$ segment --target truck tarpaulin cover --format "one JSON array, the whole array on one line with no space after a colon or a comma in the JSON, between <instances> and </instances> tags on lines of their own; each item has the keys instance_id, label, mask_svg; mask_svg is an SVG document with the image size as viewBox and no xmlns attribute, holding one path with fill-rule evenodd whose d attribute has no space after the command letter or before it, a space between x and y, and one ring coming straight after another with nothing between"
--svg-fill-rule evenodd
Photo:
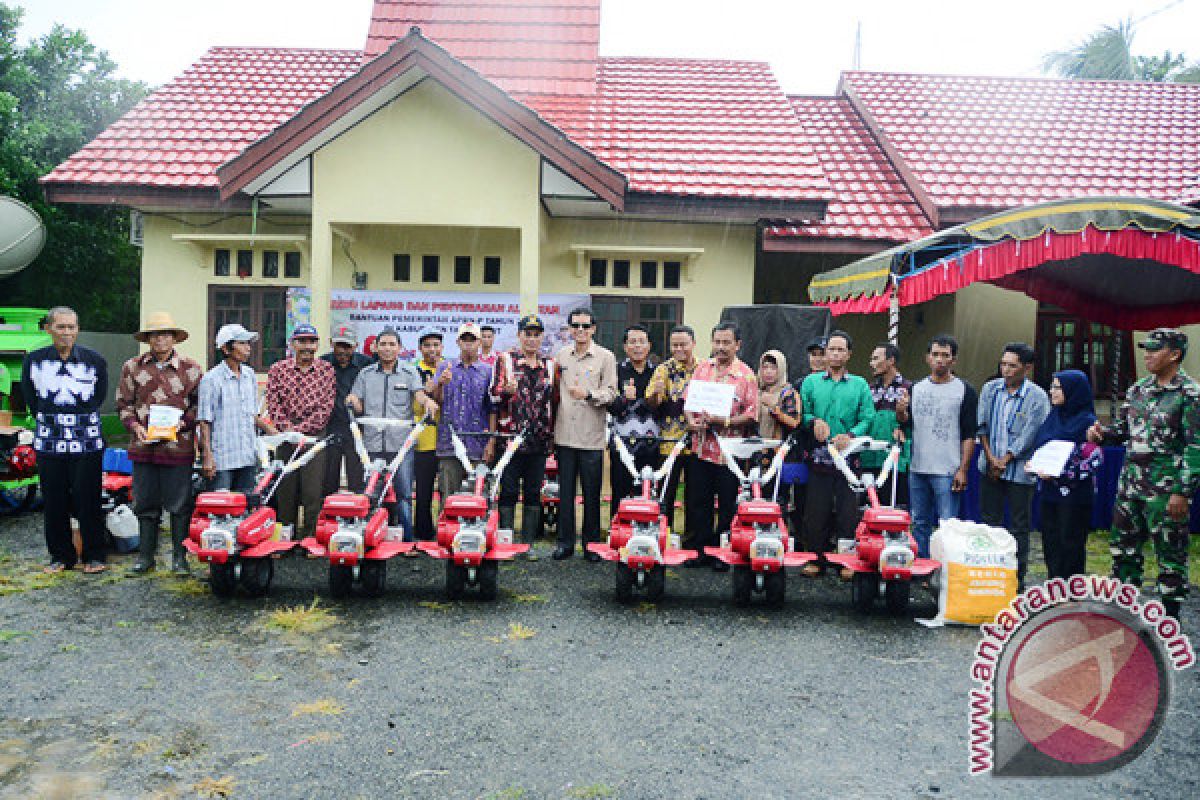
<instances>
[{"instance_id":1,"label":"truck tarpaulin cover","mask_svg":"<svg viewBox=\"0 0 1200 800\"><path fill-rule=\"evenodd\" d=\"M806 347L811 340L827 334L831 325L831 312L826 308L818 306L784 305L727 306L722 310L721 321L733 321L739 326L742 343L738 356L756 371L760 355L768 349L779 349L788 360L789 378L793 382L807 373ZM705 340L707 332L698 331L697 354L706 353Z\"/></svg>"}]
</instances>

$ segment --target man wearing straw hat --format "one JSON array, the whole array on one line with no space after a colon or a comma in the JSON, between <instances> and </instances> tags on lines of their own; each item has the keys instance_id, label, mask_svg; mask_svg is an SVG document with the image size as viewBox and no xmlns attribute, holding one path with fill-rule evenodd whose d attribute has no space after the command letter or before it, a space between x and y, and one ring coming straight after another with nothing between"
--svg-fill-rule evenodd
<instances>
[{"instance_id":1,"label":"man wearing straw hat","mask_svg":"<svg viewBox=\"0 0 1200 800\"><path fill-rule=\"evenodd\" d=\"M139 521L140 558L133 571L144 572L154 570L160 520L164 510L169 512L173 547L172 571L180 574L188 572L183 546L191 511L198 387L204 372L197 362L176 352L175 345L188 339L187 331L177 326L168 312L152 312L145 326L133 338L149 346L148 351L126 361L122 368L117 388L116 405L120 420L132 437L128 454L133 464L133 509Z\"/></svg>"}]
</instances>

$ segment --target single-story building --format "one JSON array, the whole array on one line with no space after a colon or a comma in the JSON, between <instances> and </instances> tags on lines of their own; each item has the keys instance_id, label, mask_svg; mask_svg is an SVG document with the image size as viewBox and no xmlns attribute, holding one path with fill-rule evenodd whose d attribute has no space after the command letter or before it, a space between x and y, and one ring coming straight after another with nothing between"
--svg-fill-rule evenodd
<instances>
[{"instance_id":1,"label":"single-story building","mask_svg":"<svg viewBox=\"0 0 1200 800\"><path fill-rule=\"evenodd\" d=\"M362 51L216 47L42 179L50 201L122 205L139 212L143 249L141 310L166 309L198 335L182 349L212 360L203 343L223 323L236 320L264 333L255 364L261 370L284 353L288 312L301 286L311 290L311 321L328 331L343 292L495 293L514 297L513 310L531 311L545 295L584 297L599 313L601 342L613 347L628 322L645 322L661 355L670 325L683 320L704 333L728 304L807 302L808 281L819 272L987 213L1055 198L1119 194L1195 203L1200 192L1200 86L846 72L833 97L788 97L764 62L599 56L600 0L542 0L472 8L438 0L376 0ZM1050 368L1086 365L1103 386L1117 332L997 287L977 284L903 312L901 342L908 372L918 372L924 339L945 329L960 335L962 373L976 382L991 373L1003 341L1036 341ZM883 337L884 319L849 315L844 324L867 345ZM1198 373L1200 345L1188 363Z\"/></svg>"}]
</instances>

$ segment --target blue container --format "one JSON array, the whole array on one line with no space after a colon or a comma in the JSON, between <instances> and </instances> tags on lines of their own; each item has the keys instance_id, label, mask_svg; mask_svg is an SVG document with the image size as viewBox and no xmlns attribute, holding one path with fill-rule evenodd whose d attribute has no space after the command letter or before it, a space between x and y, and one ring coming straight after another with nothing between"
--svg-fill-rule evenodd
<instances>
[{"instance_id":1,"label":"blue container","mask_svg":"<svg viewBox=\"0 0 1200 800\"><path fill-rule=\"evenodd\" d=\"M128 456L127 450L116 448L106 448L103 458L102 465L103 471L124 474L128 475L132 474L132 462Z\"/></svg>"}]
</instances>

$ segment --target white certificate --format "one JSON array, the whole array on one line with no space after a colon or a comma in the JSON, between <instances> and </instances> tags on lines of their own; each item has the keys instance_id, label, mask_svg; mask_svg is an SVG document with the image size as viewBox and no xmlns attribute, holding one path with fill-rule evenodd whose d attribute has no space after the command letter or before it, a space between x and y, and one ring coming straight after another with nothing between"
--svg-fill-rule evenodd
<instances>
[{"instance_id":1,"label":"white certificate","mask_svg":"<svg viewBox=\"0 0 1200 800\"><path fill-rule=\"evenodd\" d=\"M1026 471L1033 474L1044 475L1057 478L1061 475L1076 446L1074 442L1063 440L1051 440L1034 452L1026 464Z\"/></svg>"},{"instance_id":2,"label":"white certificate","mask_svg":"<svg viewBox=\"0 0 1200 800\"><path fill-rule=\"evenodd\" d=\"M688 385L684 411L695 413L707 412L711 416L725 418L730 417L735 396L735 386L731 384L692 380Z\"/></svg>"}]
</instances>

